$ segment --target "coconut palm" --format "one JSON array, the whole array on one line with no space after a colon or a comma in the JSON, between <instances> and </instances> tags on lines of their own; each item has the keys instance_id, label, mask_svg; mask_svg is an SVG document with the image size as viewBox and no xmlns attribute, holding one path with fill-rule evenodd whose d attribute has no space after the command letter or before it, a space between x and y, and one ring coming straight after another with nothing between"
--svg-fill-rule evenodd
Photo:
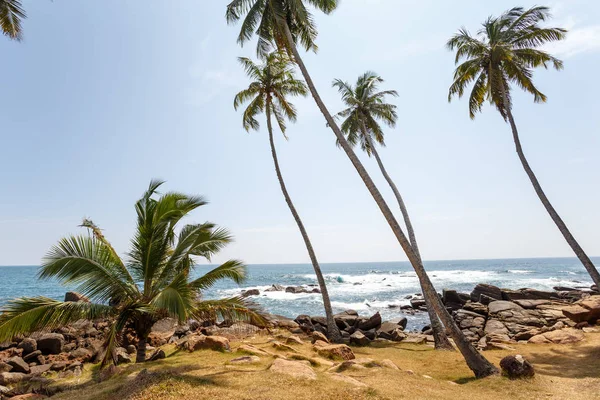
<instances>
[{"instance_id":1,"label":"coconut palm","mask_svg":"<svg viewBox=\"0 0 600 400\"><path fill-rule=\"evenodd\" d=\"M0 0L0 26L4 34L11 39L19 41L22 39L22 35L21 20L27 17L22 5L21 0Z\"/></svg>"},{"instance_id":2,"label":"coconut palm","mask_svg":"<svg viewBox=\"0 0 600 400\"><path fill-rule=\"evenodd\" d=\"M566 29L539 26L540 22L546 21L550 16L549 8L537 6L526 10L520 7L507 11L497 18L489 17L483 25L477 36L472 36L466 29L462 29L448 41L447 45L450 50L456 50L456 63L460 64L456 69L453 82L449 90L449 101L455 96L462 97L468 86L473 82L473 87L469 96L469 111L471 119L475 118L476 113L481 111L486 99L497 108L504 120L510 124L517 153L523 167L543 205L571 248L582 263L596 285L600 288L600 275L593 263L571 233L548 199L524 154L516 124L512 112L511 85L516 85L533 96L536 103L546 102L547 98L534 84L532 79L534 67L543 67L547 69L550 65L560 71L563 67L563 62L539 48L547 43L562 40L566 35Z\"/></svg>"},{"instance_id":3,"label":"coconut palm","mask_svg":"<svg viewBox=\"0 0 600 400\"><path fill-rule=\"evenodd\" d=\"M385 102L385 96L398 97L397 91L391 90L379 91L379 86L384 80L373 72L369 71L360 76L354 86L339 79L334 80L333 86L338 89L346 108L334 116L343 119L341 129L350 145L356 147L359 143L361 148L369 157L374 156L384 177L395 195L405 223L410 243L418 259L422 262L413 226L407 208L397 187L385 168L375 145L385 146L384 133L378 121L382 121L390 127L395 127L397 119L396 106ZM427 303L427 310L430 318L436 349L453 350L453 347L445 333L444 328L431 305Z\"/></svg>"},{"instance_id":4,"label":"coconut palm","mask_svg":"<svg viewBox=\"0 0 600 400\"><path fill-rule=\"evenodd\" d=\"M233 240L227 231L210 223L184 225L177 234L176 227L182 219L192 211L206 204L204 198L173 192L158 195L157 190L163 182L153 180L141 199L136 202L137 228L126 260L121 259L97 226L85 219L83 225L89 229L89 234L62 238L49 252L43 260L39 275L41 279L56 279L64 284L73 285L92 302L64 302L42 297L16 299L6 305L0 315L0 343L18 335L45 329L53 329L81 319L109 318L112 322L104 344L106 351L101 365L116 361L115 351L124 328L131 328L136 332L138 340L136 362L146 361L146 344L151 328L159 319L169 316L183 322L189 319L214 320L218 318L239 319L259 324L265 322L259 312L248 302L238 297L215 300L201 300L201 293L219 280L230 279L239 284L245 279L245 265L239 261L231 259L195 280L191 276L195 257L210 258Z\"/></svg>"},{"instance_id":5,"label":"coconut palm","mask_svg":"<svg viewBox=\"0 0 600 400\"><path fill-rule=\"evenodd\" d=\"M247 74L253 80L248 87L236 95L233 106L236 110L245 103L250 102L243 115L243 125L246 131L259 130L259 123L256 119L257 115L265 112L271 152L278 181L285 200L301 233L320 287L326 315L328 335L331 340L335 342L341 341L341 334L335 322L326 284L318 260L305 227L293 203L285 184L280 168L275 146L272 124L273 115L282 133L286 139L286 119L295 123L297 117L296 109L288 100L288 96L307 96L307 89L304 82L295 78L289 59L284 53L272 52L266 56L264 65L257 65L248 58L239 59Z\"/></svg>"},{"instance_id":6,"label":"coconut palm","mask_svg":"<svg viewBox=\"0 0 600 400\"><path fill-rule=\"evenodd\" d=\"M416 255L404 233L378 189L346 139L323 102L301 57L297 47L298 43L308 50L317 51L316 39L317 31L312 15L306 6L308 4L327 14L333 12L338 4L338 0L233 0L227 5L226 18L229 23L234 23L243 18L238 41L242 46L256 34L258 37L257 52L259 56L264 56L274 47L289 54L300 69L314 99L329 126L378 206L412 265L419 279L425 298L435 309L445 326L449 329L456 344L466 361L477 377L482 377L498 373L498 369L489 362L471 345L443 305L421 262Z\"/></svg>"}]
</instances>

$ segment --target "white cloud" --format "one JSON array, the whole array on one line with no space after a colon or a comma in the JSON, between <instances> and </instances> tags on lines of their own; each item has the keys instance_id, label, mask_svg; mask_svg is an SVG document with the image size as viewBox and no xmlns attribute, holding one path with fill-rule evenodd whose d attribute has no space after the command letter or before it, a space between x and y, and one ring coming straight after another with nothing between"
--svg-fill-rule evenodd
<instances>
[{"instance_id":1,"label":"white cloud","mask_svg":"<svg viewBox=\"0 0 600 400\"><path fill-rule=\"evenodd\" d=\"M575 23L569 31L565 40L547 45L544 49L555 55L566 58L574 56L583 53L600 52L600 25L593 25L582 27L578 27ZM568 24L563 26L568 27Z\"/></svg>"}]
</instances>

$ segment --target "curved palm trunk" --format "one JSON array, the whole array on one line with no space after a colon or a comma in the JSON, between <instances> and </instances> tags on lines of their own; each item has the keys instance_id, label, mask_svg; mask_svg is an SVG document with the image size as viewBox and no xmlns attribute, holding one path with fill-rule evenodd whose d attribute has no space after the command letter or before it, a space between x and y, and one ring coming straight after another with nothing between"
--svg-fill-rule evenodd
<instances>
[{"instance_id":1,"label":"curved palm trunk","mask_svg":"<svg viewBox=\"0 0 600 400\"><path fill-rule=\"evenodd\" d=\"M285 21L281 21L280 25L283 29L290 49L293 54L295 61L299 67L318 106L342 147L377 204L412 265L419 279L425 299L432 305L444 324L449 329L454 340L469 367L478 378L489 376L499 373L498 369L477 351L464 335L443 305L421 263L414 252L393 214L360 161L346 140L344 136L321 99L296 47L288 25Z\"/></svg>"},{"instance_id":2,"label":"curved palm trunk","mask_svg":"<svg viewBox=\"0 0 600 400\"><path fill-rule=\"evenodd\" d=\"M274 141L272 128L270 111L268 106L266 112L271 151L278 180L286 202L297 224L300 231L311 260L320 288L325 310L327 325L328 336L331 341L336 343L340 343L342 339L341 334L335 322L326 284L315 253L303 223L290 197L283 179L280 169Z\"/></svg>"},{"instance_id":3,"label":"curved palm trunk","mask_svg":"<svg viewBox=\"0 0 600 400\"><path fill-rule=\"evenodd\" d=\"M517 128L511 110L507 109L507 115L512 130L516 151L523 167L531 182L539 198L550 216L567 242L581 262L598 288L600 289L600 274L591 260L587 255L573 236L546 196L539 183L525 156L521 145ZM505 88L502 86L502 93L505 104L508 104Z\"/></svg>"},{"instance_id":4,"label":"curved palm trunk","mask_svg":"<svg viewBox=\"0 0 600 400\"><path fill-rule=\"evenodd\" d=\"M383 175L393 192L395 196L402 214L407 230L410 243L417 258L422 264L422 260L416 239L416 236L405 204L394 182L389 175L383 164L375 146L370 136L363 125L363 134L368 141L372 152ZM427 312L431 323L431 327L433 332L435 349L442 350L455 350L445 332L444 327L434 310L432 305L426 301Z\"/></svg>"}]
</instances>

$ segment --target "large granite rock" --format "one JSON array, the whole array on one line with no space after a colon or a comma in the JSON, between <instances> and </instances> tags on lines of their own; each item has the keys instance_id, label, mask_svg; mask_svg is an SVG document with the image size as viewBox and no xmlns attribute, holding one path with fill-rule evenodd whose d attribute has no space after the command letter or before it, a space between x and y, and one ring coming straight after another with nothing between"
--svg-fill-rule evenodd
<instances>
[{"instance_id":1,"label":"large granite rock","mask_svg":"<svg viewBox=\"0 0 600 400\"><path fill-rule=\"evenodd\" d=\"M566 328L568 329L564 329L547 332L534 336L529 339L528 343L539 344L553 343L556 344L566 344L575 343L584 340L584 334L579 330L571 328Z\"/></svg>"},{"instance_id":2,"label":"large granite rock","mask_svg":"<svg viewBox=\"0 0 600 400\"><path fill-rule=\"evenodd\" d=\"M496 300L502 300L502 293L501 289L495 286L487 284L478 284L473 290L470 295L471 302L478 302L483 304L487 304L491 301Z\"/></svg>"},{"instance_id":3,"label":"large granite rock","mask_svg":"<svg viewBox=\"0 0 600 400\"><path fill-rule=\"evenodd\" d=\"M36 351L37 349L37 341L34 339L30 338L26 338L21 341L17 347L23 350L22 355L25 356Z\"/></svg>"},{"instance_id":4,"label":"large granite rock","mask_svg":"<svg viewBox=\"0 0 600 400\"><path fill-rule=\"evenodd\" d=\"M373 329L377 329L381 326L382 322L381 314L378 312L372 316L368 319L360 322L358 326L359 329L363 331L367 331Z\"/></svg>"},{"instance_id":5,"label":"large granite rock","mask_svg":"<svg viewBox=\"0 0 600 400\"><path fill-rule=\"evenodd\" d=\"M313 348L320 356L334 360L348 360L355 359L355 355L350 347L344 344L331 345L322 341L318 341L314 344Z\"/></svg>"},{"instance_id":6,"label":"large granite rock","mask_svg":"<svg viewBox=\"0 0 600 400\"><path fill-rule=\"evenodd\" d=\"M271 372L281 374L287 375L297 379L316 380L317 377L315 372L311 367L310 362L306 361L289 361L281 358L277 358L273 363L269 369Z\"/></svg>"},{"instance_id":7,"label":"large granite rock","mask_svg":"<svg viewBox=\"0 0 600 400\"><path fill-rule=\"evenodd\" d=\"M5 360L5 363L11 366L12 368L11 372L22 373L28 374L30 371L30 367L21 357L15 356Z\"/></svg>"}]
</instances>

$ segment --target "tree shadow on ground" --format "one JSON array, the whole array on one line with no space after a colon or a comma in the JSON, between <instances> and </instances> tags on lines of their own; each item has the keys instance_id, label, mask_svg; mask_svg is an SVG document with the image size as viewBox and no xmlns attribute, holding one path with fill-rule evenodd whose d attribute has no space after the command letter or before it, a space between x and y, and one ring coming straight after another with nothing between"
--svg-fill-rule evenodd
<instances>
[{"instance_id":1,"label":"tree shadow on ground","mask_svg":"<svg viewBox=\"0 0 600 400\"><path fill-rule=\"evenodd\" d=\"M553 348L546 352L541 352L537 353L533 352L525 357L534 365L537 374L569 378L597 378L600 374L600 347L580 345L579 346L562 349Z\"/></svg>"}]
</instances>

